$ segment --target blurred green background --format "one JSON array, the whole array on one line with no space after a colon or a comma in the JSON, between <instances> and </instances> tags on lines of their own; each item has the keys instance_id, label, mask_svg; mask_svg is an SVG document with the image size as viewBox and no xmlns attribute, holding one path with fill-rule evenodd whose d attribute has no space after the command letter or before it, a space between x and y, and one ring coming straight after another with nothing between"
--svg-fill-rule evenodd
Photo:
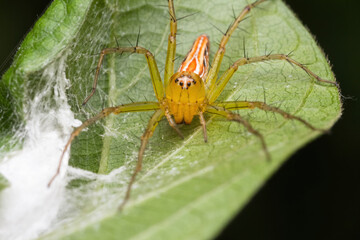
<instances>
[{"instance_id":1,"label":"blurred green background","mask_svg":"<svg viewBox=\"0 0 360 240\"><path fill-rule=\"evenodd\" d=\"M240 237L244 239L360 239L360 140L360 107L359 103L360 91L359 57L360 53L360 2L355 0L287 0L288 4L314 35L328 57L333 66L333 70L341 87L344 98L344 110L343 115L330 134L321 137L308 145L293 156L266 184L242 212L237 215L224 230L217 239L234 239ZM34 23L52 1L48 0L30 0L7 1L0 1L0 70L1 74L8 68L18 45Z\"/></svg>"}]
</instances>

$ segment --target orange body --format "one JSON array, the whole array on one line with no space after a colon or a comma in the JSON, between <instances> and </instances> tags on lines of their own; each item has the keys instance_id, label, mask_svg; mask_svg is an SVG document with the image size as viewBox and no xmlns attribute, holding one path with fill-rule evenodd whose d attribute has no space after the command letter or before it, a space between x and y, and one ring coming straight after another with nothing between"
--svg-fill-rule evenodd
<instances>
[{"instance_id":1,"label":"orange body","mask_svg":"<svg viewBox=\"0 0 360 240\"><path fill-rule=\"evenodd\" d=\"M170 112L173 116L176 123L180 123L185 122L186 124L190 124L194 116L198 114L205 100L205 79L208 72L209 50L209 38L205 35L200 35L195 41L192 48L187 55L179 68L178 72L172 76L166 90L166 98Z\"/></svg>"}]
</instances>

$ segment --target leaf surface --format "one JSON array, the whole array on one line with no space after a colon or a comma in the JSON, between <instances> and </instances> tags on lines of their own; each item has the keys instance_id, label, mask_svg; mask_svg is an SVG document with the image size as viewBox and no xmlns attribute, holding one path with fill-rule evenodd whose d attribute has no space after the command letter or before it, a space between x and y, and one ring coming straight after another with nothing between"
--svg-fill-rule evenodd
<instances>
[{"instance_id":1,"label":"leaf surface","mask_svg":"<svg viewBox=\"0 0 360 240\"><path fill-rule=\"evenodd\" d=\"M321 134L305 127L299 122L286 120L278 115L257 110L243 110L238 112L263 134L272 158L272 162L267 162L259 140L237 124L214 116L206 116L209 142L204 144L200 123L197 119L190 125L179 126L186 139L181 141L165 120L161 121L145 152L143 168L137 179L130 201L122 213L115 212L121 201L136 162L140 138L152 113L127 113L109 117L87 129L72 143L70 165L97 173L93 179L84 178L71 181L67 189L67 200L57 222L44 238L87 239L189 239L206 239L214 237L224 226L251 198L270 176L288 157L305 144ZM55 1L45 15L51 18L40 19L45 24L58 23L56 32L53 28L40 42L47 42L54 38L62 39L55 47L60 49L56 54L47 53L38 63L30 60L34 53L23 53L22 68L28 84L46 69L48 65L65 56L66 76L72 82L68 91L68 101L77 118L83 121L100 111L104 107L139 101L156 101L144 56L135 54L107 55L100 74L98 90L95 95L84 108L80 105L91 89L99 52L106 47L124 46L135 45L139 29L140 33L139 45L148 49L155 55L161 75L163 75L169 29L168 10L157 1L104 1L82 2L82 14L73 14L79 9L70 7L70 1ZM272 61L240 67L220 97L221 101L232 100L264 101L273 106L277 106L290 113L299 116L319 128L329 129L339 117L341 112L341 102L336 87L324 84L318 84L302 70L282 61ZM310 34L283 2L274 0L265 3L251 12L250 16L233 35L228 44L220 72L224 72L234 61L243 56L259 56L270 52L287 54L293 50L292 57L302 63L324 79L333 80L334 76L323 54ZM233 20L233 11L239 14L247 1L232 1L224 5L222 0L203 1L175 0L176 16L180 17L196 13L178 22L177 68L199 34L205 33L210 36L212 58L222 35L214 26L224 31ZM70 22L57 22L59 7L66 9L64 13ZM23 94L14 89L13 97L23 100ZM28 38L35 38L35 33L40 27L38 23ZM15 71L16 63L10 71Z\"/></svg>"}]
</instances>

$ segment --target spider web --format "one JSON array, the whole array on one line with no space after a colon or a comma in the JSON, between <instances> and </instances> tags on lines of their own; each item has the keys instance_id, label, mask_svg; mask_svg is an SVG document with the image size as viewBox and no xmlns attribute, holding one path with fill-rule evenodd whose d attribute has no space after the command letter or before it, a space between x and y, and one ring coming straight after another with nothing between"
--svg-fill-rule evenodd
<instances>
[{"instance_id":1,"label":"spider web","mask_svg":"<svg viewBox=\"0 0 360 240\"><path fill-rule=\"evenodd\" d=\"M23 96L11 96L17 101L11 115L0 118L2 127L13 126L4 135L9 136L1 148L2 161L0 171L12 186L3 190L0 215L1 237L16 239L30 239L44 235L56 238L69 234L112 215L123 198L124 191L137 156L141 135L152 113L129 113L118 116L111 116L88 128L72 143L70 164L76 168L67 167L67 155L61 174L50 189L45 186L54 173L62 150L73 128L105 107L139 101L156 101L144 56L135 54L107 55L100 73L97 92L84 108L80 105L90 91L100 50L107 47L135 45L140 27L139 45L149 49L155 56L162 76L164 68L169 27L167 7L160 5L158 1L98 1L84 4L84 14L75 32L62 43L63 48L43 61L37 69L25 69L25 73L6 78L12 90L18 85L23 87ZM220 163L237 159L233 152L241 154L244 160L263 156L258 141L236 124L209 118L208 129L210 144L204 145L198 121L189 126L180 126L186 138L183 142L165 122L161 122L146 151L143 174L138 178L129 207L140 205L161 192L213 171ZM274 62L244 66L237 71L221 96L222 100L242 100L263 101L301 115L311 122L320 126L329 126L333 121L330 116L338 116L338 110L329 110L328 100L334 98L334 93L326 90L321 99L310 95L322 88L314 85L306 74L284 62ZM279 0L272 5L267 3L265 11L260 11L241 25L246 31L237 30L229 42L220 73L224 72L233 62L244 55L243 42L245 38L245 56L259 56L270 52L287 53L295 49L294 55L297 60L311 65L311 69L323 77L332 78L332 74L315 42L296 19L290 19L290 13ZM201 33L209 34L211 42L211 60L222 35L213 26L226 30L233 17L231 5L215 1L210 9L204 10L203 5L192 1L175 1L177 17L198 13L179 22L176 69L195 39ZM285 124L283 119L257 111L241 111L243 115L268 138L269 149L283 158L291 153L276 153L292 141L293 148L299 148L310 134L297 123ZM65 28L72 28L67 21L60 22L51 15L45 17L48 25L57 24ZM281 136L282 140L274 133L280 129L281 133L297 132L297 137ZM232 1L235 11L239 12L247 2ZM43 41L58 37L59 32L51 32ZM69 4L59 1L53 4ZM278 9L285 11L279 16ZM10 124L11 118L16 124ZM304 115L304 108L308 113Z\"/></svg>"}]
</instances>

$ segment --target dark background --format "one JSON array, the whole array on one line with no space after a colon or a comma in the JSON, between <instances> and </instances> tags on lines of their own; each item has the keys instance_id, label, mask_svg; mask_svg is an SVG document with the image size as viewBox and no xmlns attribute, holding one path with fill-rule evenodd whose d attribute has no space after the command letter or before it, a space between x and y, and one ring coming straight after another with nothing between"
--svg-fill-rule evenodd
<instances>
[{"instance_id":1,"label":"dark background","mask_svg":"<svg viewBox=\"0 0 360 240\"><path fill-rule=\"evenodd\" d=\"M344 96L344 109L343 116L333 128L331 134L322 136L299 151L289 160L280 169L255 196L242 212L237 215L219 236L217 240L228 239L237 239L239 235L243 239L360 239L360 159L358 151L360 147L358 139L359 135L360 109L359 105L360 87L360 46L360 2L353 0L287 0L287 2L302 21L316 37L320 45L328 56ZM47 0L0 1L0 73L6 70L12 60L11 54L15 52L18 44L30 29L33 24L46 8L51 1Z\"/></svg>"}]
</instances>

